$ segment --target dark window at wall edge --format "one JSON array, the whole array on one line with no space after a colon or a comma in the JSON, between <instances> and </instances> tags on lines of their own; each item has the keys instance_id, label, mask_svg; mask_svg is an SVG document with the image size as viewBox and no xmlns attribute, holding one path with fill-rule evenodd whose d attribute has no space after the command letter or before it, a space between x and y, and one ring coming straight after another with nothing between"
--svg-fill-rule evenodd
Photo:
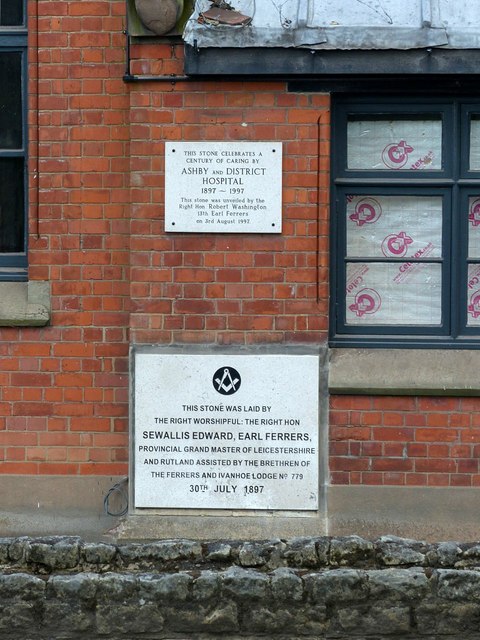
<instances>
[{"instance_id":1,"label":"dark window at wall edge","mask_svg":"<svg viewBox=\"0 0 480 640\"><path fill-rule=\"evenodd\" d=\"M26 3L22 0L0 0L0 80L3 90L0 97L0 281L27 281L27 225L26 221L28 176L27 150L28 146L27 133L27 38L25 25L26 21Z\"/></svg>"}]
</instances>

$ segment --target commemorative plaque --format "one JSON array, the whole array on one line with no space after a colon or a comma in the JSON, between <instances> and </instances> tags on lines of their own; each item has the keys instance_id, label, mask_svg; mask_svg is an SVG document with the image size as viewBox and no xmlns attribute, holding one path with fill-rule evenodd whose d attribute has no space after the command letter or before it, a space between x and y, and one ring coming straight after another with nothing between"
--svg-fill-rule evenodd
<instances>
[{"instance_id":1,"label":"commemorative plaque","mask_svg":"<svg viewBox=\"0 0 480 640\"><path fill-rule=\"evenodd\" d=\"M249 233L282 233L281 201L282 183L282 145L276 142L167 142L165 146L165 228L166 232Z\"/></svg>"},{"instance_id":2,"label":"commemorative plaque","mask_svg":"<svg viewBox=\"0 0 480 640\"><path fill-rule=\"evenodd\" d=\"M318 425L319 361L316 355L272 355L167 354L137 351L134 355L134 404L132 450L134 470L134 502L137 509L179 508L184 509L287 510L316 510L318 506Z\"/></svg>"}]
</instances>

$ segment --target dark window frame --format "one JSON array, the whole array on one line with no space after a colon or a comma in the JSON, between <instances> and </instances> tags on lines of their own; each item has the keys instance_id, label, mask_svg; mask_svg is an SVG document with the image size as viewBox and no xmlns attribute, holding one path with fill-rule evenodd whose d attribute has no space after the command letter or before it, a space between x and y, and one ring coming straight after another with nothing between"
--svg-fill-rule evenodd
<instances>
[{"instance_id":1,"label":"dark window frame","mask_svg":"<svg viewBox=\"0 0 480 640\"><path fill-rule=\"evenodd\" d=\"M19 205L19 212L22 217L19 221L17 234L18 246L18 251L0 251L0 281L24 281L28 280L27 267L27 253L28 231L27 213L28 207L28 146L27 95L28 66L27 51L27 14L26 0L19 2L16 11L18 16L22 14L18 24L0 25L0 54L16 53L20 56L19 73L20 71L21 112L14 117L22 120L18 122L19 129L21 126L22 138L19 148L0 148L0 160L18 159L22 167L23 173L23 184L21 190ZM0 13L2 1L0 0Z\"/></svg>"},{"instance_id":2,"label":"dark window frame","mask_svg":"<svg viewBox=\"0 0 480 640\"><path fill-rule=\"evenodd\" d=\"M466 204L470 195L480 197L480 171L469 171L470 140L469 125L472 115L480 117L480 97L435 97L361 96L333 96L332 104L331 255L330 342L332 347L437 348L480 348L480 326L467 326L467 271L469 262L480 264L480 259L468 260L468 218L461 215L461 203ZM418 325L373 325L363 326L346 323L346 195L372 195L407 194L418 195L441 195L447 204L443 214L442 243L442 277L442 324L426 326ZM383 117L408 118L442 117L442 151L443 165L441 169L418 172L382 169L377 171L347 169L347 118L368 117L373 119ZM384 262L403 262L411 258L389 259ZM383 261L372 257L371 262ZM357 262L366 262L361 257Z\"/></svg>"}]
</instances>

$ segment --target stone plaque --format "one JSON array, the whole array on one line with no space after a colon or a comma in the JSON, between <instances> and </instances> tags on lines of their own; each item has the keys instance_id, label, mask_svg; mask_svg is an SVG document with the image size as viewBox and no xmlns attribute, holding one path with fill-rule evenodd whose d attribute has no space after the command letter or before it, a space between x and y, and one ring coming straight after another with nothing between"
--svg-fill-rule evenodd
<instances>
[{"instance_id":1,"label":"stone plaque","mask_svg":"<svg viewBox=\"0 0 480 640\"><path fill-rule=\"evenodd\" d=\"M319 360L317 355L286 355L166 354L137 351L134 356L134 421L132 447L134 470L134 500L136 508L167 508L267 510L316 510L318 506L318 424Z\"/></svg>"},{"instance_id":2,"label":"stone plaque","mask_svg":"<svg viewBox=\"0 0 480 640\"><path fill-rule=\"evenodd\" d=\"M165 228L166 232L251 233L281 233L282 227L281 204L282 182L282 145L276 142L167 142L165 146Z\"/></svg>"}]
</instances>

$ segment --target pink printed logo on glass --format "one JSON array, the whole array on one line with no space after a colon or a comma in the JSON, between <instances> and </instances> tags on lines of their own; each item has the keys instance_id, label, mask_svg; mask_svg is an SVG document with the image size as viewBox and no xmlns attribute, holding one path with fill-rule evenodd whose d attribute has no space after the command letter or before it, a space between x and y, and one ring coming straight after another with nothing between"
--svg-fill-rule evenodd
<instances>
[{"instance_id":1,"label":"pink printed logo on glass","mask_svg":"<svg viewBox=\"0 0 480 640\"><path fill-rule=\"evenodd\" d=\"M409 154L413 152L414 148L409 145L403 139L398 143L391 143L385 147L382 153L382 160L387 167L391 169L401 169L407 163Z\"/></svg>"},{"instance_id":2,"label":"pink printed logo on glass","mask_svg":"<svg viewBox=\"0 0 480 640\"><path fill-rule=\"evenodd\" d=\"M380 309L381 303L381 298L379 294L375 289L366 288L361 290L357 293L353 304L349 306L350 310L355 313L357 317L361 317L367 314L374 314Z\"/></svg>"},{"instance_id":3,"label":"pink printed logo on glass","mask_svg":"<svg viewBox=\"0 0 480 640\"><path fill-rule=\"evenodd\" d=\"M477 199L471 203L468 219L474 227L480 225L480 199Z\"/></svg>"},{"instance_id":4,"label":"pink printed logo on glass","mask_svg":"<svg viewBox=\"0 0 480 640\"><path fill-rule=\"evenodd\" d=\"M382 213L382 209L380 203L376 200L372 198L363 198L356 203L355 211L348 217L359 226L363 226L365 224L371 224L376 222L380 217Z\"/></svg>"},{"instance_id":5,"label":"pink printed logo on glass","mask_svg":"<svg viewBox=\"0 0 480 640\"><path fill-rule=\"evenodd\" d=\"M472 315L475 319L480 316L480 290L475 291L470 298L470 303L468 306L468 313Z\"/></svg>"},{"instance_id":6,"label":"pink printed logo on glass","mask_svg":"<svg viewBox=\"0 0 480 640\"><path fill-rule=\"evenodd\" d=\"M384 256L389 257L402 257L406 255L409 245L413 243L413 239L403 231L399 232L401 233L388 235L383 241L381 246Z\"/></svg>"}]
</instances>

